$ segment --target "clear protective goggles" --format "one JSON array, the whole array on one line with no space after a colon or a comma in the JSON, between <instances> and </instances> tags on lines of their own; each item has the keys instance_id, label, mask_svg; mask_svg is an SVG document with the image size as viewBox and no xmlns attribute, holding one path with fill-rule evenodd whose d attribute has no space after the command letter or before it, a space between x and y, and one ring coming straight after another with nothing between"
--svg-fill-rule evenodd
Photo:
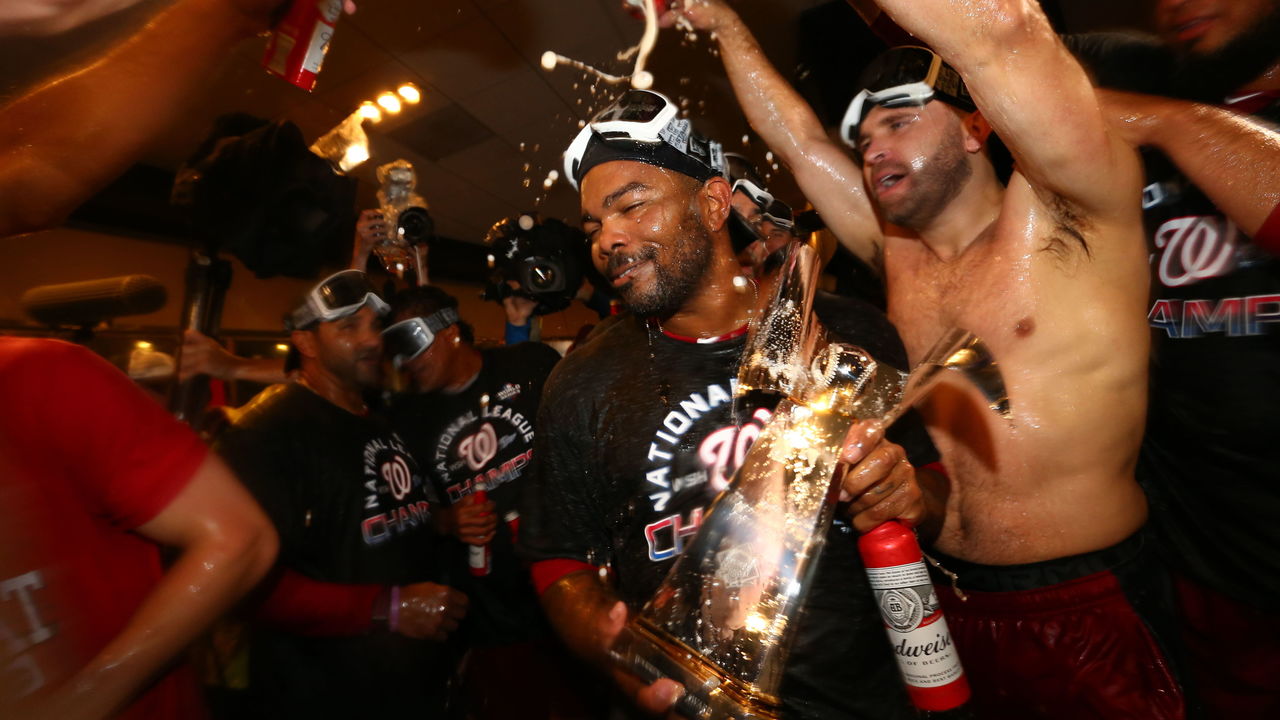
<instances>
[{"instance_id":1,"label":"clear protective goggles","mask_svg":"<svg viewBox=\"0 0 1280 720\"><path fill-rule=\"evenodd\" d=\"M437 333L459 321L457 308L445 308L425 317L413 317L393 324L382 331L383 351L397 369L424 353L435 341Z\"/></svg>"},{"instance_id":2,"label":"clear protective goggles","mask_svg":"<svg viewBox=\"0 0 1280 720\"><path fill-rule=\"evenodd\" d=\"M779 200L773 200L761 216L761 220L769 222L782 229L790 231L794 228L794 214L791 207L785 203Z\"/></svg>"},{"instance_id":3,"label":"clear protective goggles","mask_svg":"<svg viewBox=\"0 0 1280 720\"><path fill-rule=\"evenodd\" d=\"M936 98L973 110L973 103L959 74L932 51L923 47L905 46L891 49L876 59L864 75L863 90L854 97L841 121L840 138L851 147L857 147L860 124L874 106L890 108L923 105Z\"/></svg>"},{"instance_id":4,"label":"clear protective goggles","mask_svg":"<svg viewBox=\"0 0 1280 720\"><path fill-rule=\"evenodd\" d=\"M579 182L579 170L594 135L605 141L618 140L648 144L666 143L680 152L697 159L714 169L721 170L724 164L722 148L716 143L693 133L691 123L686 119L678 118L678 107L664 95L652 91L631 89L597 115L582 128L563 155L563 173L568 182L577 190Z\"/></svg>"},{"instance_id":5,"label":"clear protective goggles","mask_svg":"<svg viewBox=\"0 0 1280 720\"><path fill-rule=\"evenodd\" d=\"M316 322L327 322L340 319L355 313L368 303L380 317L390 311L389 305L377 294L365 273L359 270L347 269L329 276L312 288L301 305L286 318L285 327L290 330L301 330Z\"/></svg>"},{"instance_id":6,"label":"clear protective goggles","mask_svg":"<svg viewBox=\"0 0 1280 720\"><path fill-rule=\"evenodd\" d=\"M736 193L741 191L749 198L764 212L770 205L775 202L775 198L766 190L758 186L748 179L743 178L735 181L732 188L732 192Z\"/></svg>"}]
</instances>

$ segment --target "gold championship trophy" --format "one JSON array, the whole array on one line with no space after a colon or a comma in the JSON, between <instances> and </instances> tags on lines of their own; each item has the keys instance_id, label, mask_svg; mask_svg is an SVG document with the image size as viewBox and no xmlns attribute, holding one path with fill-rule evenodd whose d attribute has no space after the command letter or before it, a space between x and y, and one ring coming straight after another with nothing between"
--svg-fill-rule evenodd
<instances>
[{"instance_id":1,"label":"gold championship trophy","mask_svg":"<svg viewBox=\"0 0 1280 720\"><path fill-rule=\"evenodd\" d=\"M711 505L693 541L679 557L653 598L627 623L610 652L614 662L648 682L670 677L686 689L675 710L692 720L760 720L778 717L778 692L797 615L804 602L837 502L839 485L833 481L847 432L857 420L877 420L886 428L928 393L944 369L959 370L972 380L994 410L1008 419L1009 406L1001 374L983 342L970 333L953 329L944 336L909 376L877 362L859 347L831 342L811 310L821 265L812 247L792 242L766 313L752 326L738 376L738 394L762 389L785 394L727 489Z\"/></svg>"}]
</instances>

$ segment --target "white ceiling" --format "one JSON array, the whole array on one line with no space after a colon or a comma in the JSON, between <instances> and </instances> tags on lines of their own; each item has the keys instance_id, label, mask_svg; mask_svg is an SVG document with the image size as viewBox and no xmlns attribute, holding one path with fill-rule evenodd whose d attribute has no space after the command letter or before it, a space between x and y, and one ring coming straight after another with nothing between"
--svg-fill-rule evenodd
<instances>
[{"instance_id":1,"label":"white ceiling","mask_svg":"<svg viewBox=\"0 0 1280 720\"><path fill-rule=\"evenodd\" d=\"M368 124L373 159L358 170L363 204L373 204L374 166L402 157L416 165L420 192L429 202L440 233L465 241L479 241L488 227L499 218L533 208L571 221L578 213L575 193L562 181L544 193L541 183L578 127L608 95L608 85L595 91L581 72L562 67L548 74L538 64L543 51L552 50L610 70L626 72L629 64L616 61L615 53L637 42L644 25L620 10L620 0L360 0L358 12L341 20L315 91L309 94L261 71L262 39L245 41L221 67L209 72L206 89L184 121L155 143L144 161L174 169L207 132L215 116L232 110L294 121L311 140L336 124L362 100L409 80L424 90L423 103L377 125ZM748 131L707 40L690 43L678 32L664 31L651 63L660 92L689 100L689 113L703 131L724 140L727 149L745 151L763 165L765 149L758 143L742 148L742 137ZM0 99L53 72L89 58L167 4L161 0L146 0L133 10L55 39L6 39L0 50ZM760 35L769 55L785 72L794 67L795 15L825 0L746 0L735 3Z\"/></svg>"}]
</instances>

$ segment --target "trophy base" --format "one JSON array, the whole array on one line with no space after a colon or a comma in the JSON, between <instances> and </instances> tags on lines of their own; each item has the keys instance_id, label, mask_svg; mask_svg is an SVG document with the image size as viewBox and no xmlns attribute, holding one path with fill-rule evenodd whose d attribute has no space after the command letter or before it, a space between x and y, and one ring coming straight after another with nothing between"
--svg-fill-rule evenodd
<instances>
[{"instance_id":1,"label":"trophy base","mask_svg":"<svg viewBox=\"0 0 1280 720\"><path fill-rule=\"evenodd\" d=\"M738 678L729 675L695 651L670 638L641 618L629 622L619 635L610 653L614 661L623 669L649 683L665 678L679 682L686 690L675 706L676 712L691 720L778 720L779 700Z\"/></svg>"}]
</instances>

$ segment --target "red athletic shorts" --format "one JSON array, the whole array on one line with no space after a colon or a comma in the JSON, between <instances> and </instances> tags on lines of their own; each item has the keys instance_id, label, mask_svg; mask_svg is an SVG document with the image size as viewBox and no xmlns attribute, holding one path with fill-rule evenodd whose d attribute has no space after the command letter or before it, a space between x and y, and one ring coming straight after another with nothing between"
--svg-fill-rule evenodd
<instances>
[{"instance_id":1,"label":"red athletic shorts","mask_svg":"<svg viewBox=\"0 0 1280 720\"><path fill-rule=\"evenodd\" d=\"M1068 558L1017 566L984 566L943 558L939 562L957 574L968 601L961 601L944 578L935 578L939 596L972 690L975 716L985 719L1017 718L1181 720L1186 717L1183 694L1162 639L1173 637L1171 584L1167 573L1155 559L1143 532L1114 547Z\"/></svg>"}]
</instances>

